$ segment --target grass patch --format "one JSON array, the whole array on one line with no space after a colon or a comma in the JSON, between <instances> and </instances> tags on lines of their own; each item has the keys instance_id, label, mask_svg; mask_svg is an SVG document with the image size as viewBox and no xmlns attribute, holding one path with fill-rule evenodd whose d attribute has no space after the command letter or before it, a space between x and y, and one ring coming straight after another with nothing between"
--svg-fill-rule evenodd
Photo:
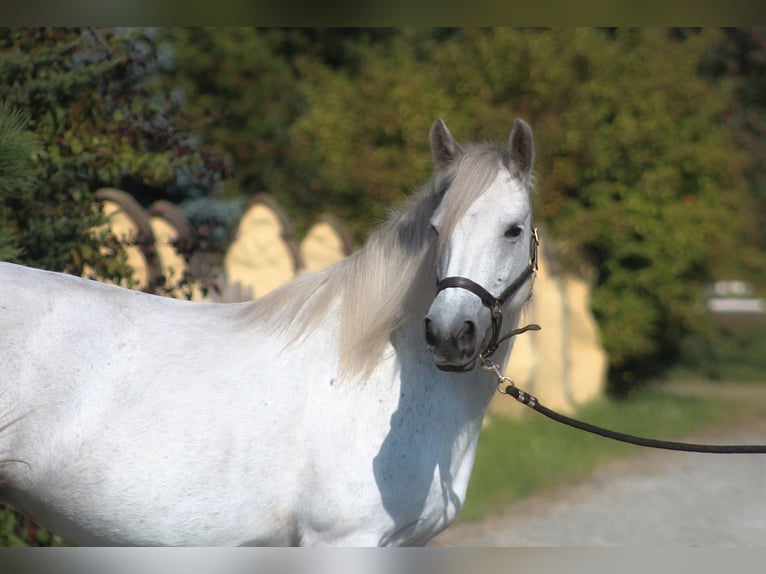
<instances>
[{"instance_id":1,"label":"grass patch","mask_svg":"<svg viewBox=\"0 0 766 574\"><path fill-rule=\"evenodd\" d=\"M525 496L583 478L598 466L616 457L639 452L641 447L624 444L566 427L529 410L521 419L515 420L494 416L481 433L475 464L464 507L459 516L460 521L477 520ZM601 398L580 409L575 416L591 423L623 432L656 438L672 440L692 431L730 420L736 415L731 402L673 396L648 390L628 400Z\"/></svg>"}]
</instances>

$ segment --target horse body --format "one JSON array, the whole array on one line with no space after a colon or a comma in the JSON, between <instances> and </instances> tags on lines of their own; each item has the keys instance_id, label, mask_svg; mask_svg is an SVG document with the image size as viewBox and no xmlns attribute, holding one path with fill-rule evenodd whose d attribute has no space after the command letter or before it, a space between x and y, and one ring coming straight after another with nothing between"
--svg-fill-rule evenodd
<instances>
[{"instance_id":1,"label":"horse body","mask_svg":"<svg viewBox=\"0 0 766 574\"><path fill-rule=\"evenodd\" d=\"M333 332L318 330L299 345L289 346L256 326L240 329L248 305L203 305L159 298L108 286L95 286L67 276L3 264L1 293L14 293L23 281L25 297L33 298L37 316L3 329L3 348L12 341L17 365L2 359L3 403L15 407L5 414L8 422L21 416L0 435L0 450L13 461L3 464L8 499L66 537L84 544L170 544L179 545L265 543L358 544L398 543L397 530L410 525L409 535L418 538L418 520L444 528L456 514L468 482L465 464L452 464L452 448L462 454L475 448L476 424L486 404L444 395L445 383L473 398L468 381L455 374L405 375L393 347L365 385L339 383ZM410 348L415 338L404 329L395 345ZM443 509L421 519L421 513L435 502ZM86 312L72 301L88 301ZM434 395L417 392L416 384Z\"/></svg>"},{"instance_id":2,"label":"horse body","mask_svg":"<svg viewBox=\"0 0 766 574\"><path fill-rule=\"evenodd\" d=\"M423 544L453 521L464 500L482 420L495 385L479 368L456 369L453 359L435 359L424 340L423 318L429 315L449 339L449 322L439 318L458 308L458 325L475 321L475 355L489 323L489 314L471 293L451 289L435 295L437 273L463 271L486 283L486 261L474 269L457 243L443 248L428 227L446 224L436 210L451 192L433 182L360 252L324 271L297 280L259 301L227 305L193 303L158 297L51 272L0 263L0 496L76 544L199 545L275 544L340 545ZM494 170L483 201L499 201L508 193L514 221L530 222L529 205L514 195L527 192L512 163ZM451 180L460 149L445 128L431 132L437 173ZM372 307L367 316L348 317L348 300L354 295ZM510 301L504 309L509 323L515 325L527 291ZM367 344L376 349L372 357L348 358L350 343ZM392 252L415 261L409 274L392 267ZM506 280L520 263L491 270L492 283ZM446 221L459 237L462 223ZM499 351L506 359L511 345L505 341ZM379 309L396 307L381 321ZM449 355L448 344L439 343L440 355ZM461 336L460 354L470 346Z\"/></svg>"},{"instance_id":3,"label":"horse body","mask_svg":"<svg viewBox=\"0 0 766 574\"><path fill-rule=\"evenodd\" d=\"M256 328L249 331L248 345L233 313L243 308L189 304L84 282L64 276L6 266L1 276L15 278L36 315L8 329L3 325L3 349L11 342L18 366L1 361L4 404L13 406L5 418L18 420L1 434L3 456L25 463L5 463L3 470L15 504L43 504L55 511L55 521L71 521L85 528L85 542L148 543L196 543L193 531L183 534L178 527L165 529L163 524L200 523L198 536L212 536L193 514L216 515L230 500L220 494L228 488L238 491L246 471L241 458L252 454L255 444L245 444L246 437L272 445L280 433L289 437L289 413L277 406L290 404L289 385L269 384L267 358L257 350L268 338ZM252 472L268 471L264 464L291 464L285 451L267 451L250 461ZM262 496L277 501L284 491L274 488ZM3 283L2 294L13 294L19 286ZM30 510L46 524L46 511ZM268 487L270 482L258 482L255 491ZM213 536L220 543L232 532ZM224 344L210 345L211 334ZM44 500L33 500L39 492L47 493ZM293 401L300 412L300 395ZM233 510L234 517L242 514L242 508ZM257 426L260 436L254 436L253 425ZM93 522L82 525L81 516Z\"/></svg>"}]
</instances>

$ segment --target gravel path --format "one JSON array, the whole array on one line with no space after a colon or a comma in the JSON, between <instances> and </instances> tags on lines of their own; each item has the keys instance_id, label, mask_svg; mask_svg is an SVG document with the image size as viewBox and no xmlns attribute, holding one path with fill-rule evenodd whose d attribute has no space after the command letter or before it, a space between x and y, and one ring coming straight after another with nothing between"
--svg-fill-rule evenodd
<instances>
[{"instance_id":1,"label":"gravel path","mask_svg":"<svg viewBox=\"0 0 766 574\"><path fill-rule=\"evenodd\" d=\"M639 450L637 455L610 464L597 470L585 480L556 491L540 494L524 500L481 522L455 524L431 542L431 546L592 547L617 546L703 546L707 547L766 546L766 455L724 455L677 453L661 451ZM766 444L766 420L754 420L737 429L721 429L686 438L695 442ZM762 392L755 400L766 400Z\"/></svg>"}]
</instances>

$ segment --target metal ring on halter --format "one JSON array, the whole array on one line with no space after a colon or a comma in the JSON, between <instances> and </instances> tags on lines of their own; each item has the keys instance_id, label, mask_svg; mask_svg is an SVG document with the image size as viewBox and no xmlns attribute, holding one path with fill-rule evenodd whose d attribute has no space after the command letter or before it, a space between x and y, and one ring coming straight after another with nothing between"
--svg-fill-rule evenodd
<instances>
[{"instance_id":1,"label":"metal ring on halter","mask_svg":"<svg viewBox=\"0 0 766 574\"><path fill-rule=\"evenodd\" d=\"M509 376L503 376L498 378L496 385L497 387L497 392L504 394L510 394L508 391L509 388L515 388L515 383ZM501 387L504 383L508 385L505 388Z\"/></svg>"}]
</instances>

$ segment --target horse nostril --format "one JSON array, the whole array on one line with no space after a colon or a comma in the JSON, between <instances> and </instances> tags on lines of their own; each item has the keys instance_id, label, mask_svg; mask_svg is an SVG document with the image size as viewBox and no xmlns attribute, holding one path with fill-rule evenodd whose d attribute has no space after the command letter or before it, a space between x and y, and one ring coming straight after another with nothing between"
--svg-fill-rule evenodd
<instances>
[{"instance_id":1,"label":"horse nostril","mask_svg":"<svg viewBox=\"0 0 766 574\"><path fill-rule=\"evenodd\" d=\"M435 337L432 328L431 320L429 318L425 318L424 322L425 324L425 337L427 345L431 346L435 346Z\"/></svg>"},{"instance_id":2,"label":"horse nostril","mask_svg":"<svg viewBox=\"0 0 766 574\"><path fill-rule=\"evenodd\" d=\"M455 337L455 345L460 352L465 356L470 356L473 354L475 346L475 338L476 328L474 322L465 320L463 328L459 331Z\"/></svg>"}]
</instances>

